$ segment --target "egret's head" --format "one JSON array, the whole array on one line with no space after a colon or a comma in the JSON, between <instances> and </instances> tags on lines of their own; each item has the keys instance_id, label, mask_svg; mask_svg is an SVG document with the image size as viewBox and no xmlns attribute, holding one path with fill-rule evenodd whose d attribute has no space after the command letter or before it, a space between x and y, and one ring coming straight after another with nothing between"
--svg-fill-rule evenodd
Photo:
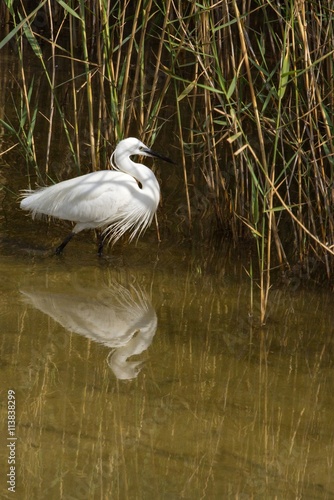
<instances>
[{"instance_id":1,"label":"egret's head","mask_svg":"<svg viewBox=\"0 0 334 500\"><path fill-rule=\"evenodd\" d=\"M156 157L173 164L173 161L166 157L155 152L148 147L137 138L130 137L122 140L118 144L114 152L116 162L122 162L122 159L135 155L147 156L152 157Z\"/></svg>"}]
</instances>

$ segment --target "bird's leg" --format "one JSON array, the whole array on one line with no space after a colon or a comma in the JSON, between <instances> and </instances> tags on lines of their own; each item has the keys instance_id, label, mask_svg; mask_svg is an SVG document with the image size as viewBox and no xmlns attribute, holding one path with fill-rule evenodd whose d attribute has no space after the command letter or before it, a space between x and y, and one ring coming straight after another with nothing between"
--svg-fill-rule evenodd
<instances>
[{"instance_id":1,"label":"bird's leg","mask_svg":"<svg viewBox=\"0 0 334 500\"><path fill-rule=\"evenodd\" d=\"M104 245L105 235L103 233L99 233L98 236L98 256L101 257L102 257L103 253L103 249Z\"/></svg>"},{"instance_id":2,"label":"bird's leg","mask_svg":"<svg viewBox=\"0 0 334 500\"><path fill-rule=\"evenodd\" d=\"M60 255L64 249L65 247L74 236L77 233L72 232L70 233L69 233L62 243L56 248L55 253L56 255Z\"/></svg>"}]
</instances>

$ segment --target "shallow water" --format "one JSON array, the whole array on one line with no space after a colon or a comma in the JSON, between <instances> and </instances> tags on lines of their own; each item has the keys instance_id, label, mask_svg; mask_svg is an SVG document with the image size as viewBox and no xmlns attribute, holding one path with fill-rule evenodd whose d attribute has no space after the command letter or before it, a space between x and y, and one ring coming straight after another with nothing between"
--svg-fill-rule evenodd
<instances>
[{"instance_id":1,"label":"shallow water","mask_svg":"<svg viewBox=\"0 0 334 500\"><path fill-rule=\"evenodd\" d=\"M231 247L222 248L208 258L204 247L158 245L144 238L138 247L118 247L102 261L96 257L91 242L73 241L62 258L33 256L6 245L1 259L1 392L2 463L8 458L7 395L9 390L15 391L16 412L15 443L16 491L20 498L117 498L121 499L234 498L332 498L334 494L333 464L334 438L333 296L321 292L273 290L270 316L264 329L253 328L249 319L250 285ZM11 497L2 472L2 497Z\"/></svg>"}]
</instances>

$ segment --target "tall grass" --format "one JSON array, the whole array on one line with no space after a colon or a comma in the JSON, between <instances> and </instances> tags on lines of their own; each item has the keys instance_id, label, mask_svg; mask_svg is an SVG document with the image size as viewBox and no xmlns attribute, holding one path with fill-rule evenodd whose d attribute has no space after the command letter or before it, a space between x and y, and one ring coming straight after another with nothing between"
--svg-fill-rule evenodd
<instances>
[{"instance_id":1,"label":"tall grass","mask_svg":"<svg viewBox=\"0 0 334 500\"><path fill-rule=\"evenodd\" d=\"M242 11L235 1L214 3L207 1L196 5L190 16L185 12L183 3L178 3L180 24L185 37L182 45L187 54L187 72L192 66L192 74L185 78L181 95L194 117L195 129L186 133L186 122L182 126L185 141L193 145L197 139L196 150L202 149L203 166L201 170L212 202L211 209L215 211L218 223L233 230L233 234L241 236L250 230L256 240L258 261L261 310L261 323L266 322L266 313L273 266L290 271L290 262L299 262L298 272L305 273L314 257L323 264L328 278L333 273L333 218L332 214L333 110L332 104L333 86L333 20L330 5L315 5L308 2L286 3L277 6L269 2L254 2ZM198 156L192 155L194 172L198 163Z\"/></svg>"},{"instance_id":2,"label":"tall grass","mask_svg":"<svg viewBox=\"0 0 334 500\"><path fill-rule=\"evenodd\" d=\"M2 118L2 124L16 135L18 146L28 151L27 160L43 177L46 172L59 125L64 132L73 163L80 169L88 149L93 169L105 167L110 149L121 138L134 133L149 143L154 142L167 120L174 133L173 144L178 148L184 183L180 192L185 208L183 217L189 227L196 226L199 220L215 221L216 226L235 241L250 237L255 239L261 309L260 322L265 322L273 269L279 267L288 279L291 274L310 275L314 261L318 262L328 278L332 277L334 248L333 191L334 36L332 7L329 1L315 3L307 1L277 3L261 0L247 3L207 0L196 2L140 0L134 4L125 0L109 1L52 2L45 0L32 12L26 12L24 0L14 9L12 1L6 0L7 33L0 43L0 49L13 41L19 54L22 77L19 83L22 103L17 127ZM28 65L33 56L39 61L50 90L49 114L42 113L32 89L35 82L29 76ZM40 123L48 123L48 139L44 159L37 151L35 133ZM69 78L56 74L60 62L69 69ZM46 24L41 28L37 21L42 12ZM66 94L66 107L61 103Z\"/></svg>"}]
</instances>

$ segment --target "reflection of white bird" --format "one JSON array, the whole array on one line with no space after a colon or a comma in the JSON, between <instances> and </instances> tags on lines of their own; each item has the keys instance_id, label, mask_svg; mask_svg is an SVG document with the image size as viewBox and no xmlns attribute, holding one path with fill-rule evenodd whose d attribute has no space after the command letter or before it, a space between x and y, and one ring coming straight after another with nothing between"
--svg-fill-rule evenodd
<instances>
[{"instance_id":1,"label":"reflection of white bird","mask_svg":"<svg viewBox=\"0 0 334 500\"><path fill-rule=\"evenodd\" d=\"M76 223L72 231L56 249L56 253L60 254L74 235L85 229L99 228L103 231L99 246L99 254L102 254L103 245L105 238L114 243L126 232L130 232L130 240L141 235L151 223L158 206L160 198L160 190L158 182L153 172L144 165L131 161L130 156L137 155L157 157L169 162L171 160L153 151L136 138L128 138L120 141L110 159L110 163L114 170L104 170L94 172L58 183L45 188L24 191L20 207L31 212L32 217L46 215L61 219L72 221Z\"/></svg>"},{"instance_id":2,"label":"reflection of white bird","mask_svg":"<svg viewBox=\"0 0 334 500\"><path fill-rule=\"evenodd\" d=\"M139 360L128 360L131 356L140 354L150 346L157 328L157 319L156 314L146 294L140 289L131 287L130 291L119 284L115 284L111 288L103 287L99 289L85 288L80 290L62 291L58 292L48 289L38 290L21 290L25 301L52 318L68 330L84 336L94 341L114 349L108 356L108 364L118 379L131 379L137 376L143 363Z\"/></svg>"}]
</instances>

